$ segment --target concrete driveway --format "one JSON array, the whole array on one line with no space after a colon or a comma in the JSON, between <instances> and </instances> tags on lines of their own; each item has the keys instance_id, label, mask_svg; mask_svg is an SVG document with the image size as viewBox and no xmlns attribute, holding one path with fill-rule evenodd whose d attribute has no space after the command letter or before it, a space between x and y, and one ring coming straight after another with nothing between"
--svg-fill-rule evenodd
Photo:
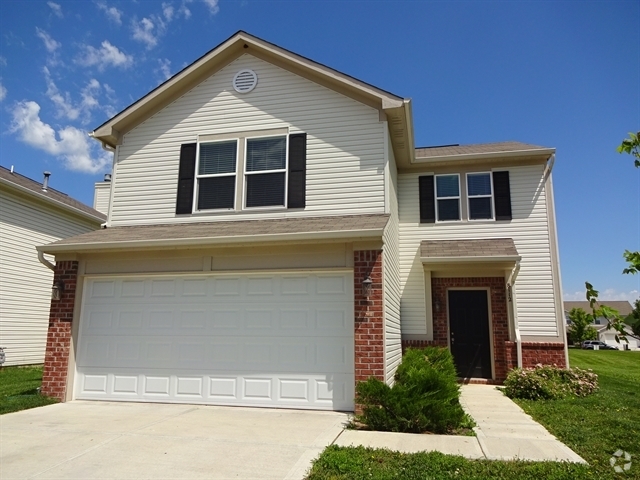
<instances>
[{"instance_id":1,"label":"concrete driveway","mask_svg":"<svg viewBox=\"0 0 640 480\"><path fill-rule=\"evenodd\" d=\"M302 479L314 458L341 433L348 416L342 413L293 410L158 404L73 401L0 416L0 479L32 478L37 479L140 479L144 478L163 479Z\"/></svg>"}]
</instances>

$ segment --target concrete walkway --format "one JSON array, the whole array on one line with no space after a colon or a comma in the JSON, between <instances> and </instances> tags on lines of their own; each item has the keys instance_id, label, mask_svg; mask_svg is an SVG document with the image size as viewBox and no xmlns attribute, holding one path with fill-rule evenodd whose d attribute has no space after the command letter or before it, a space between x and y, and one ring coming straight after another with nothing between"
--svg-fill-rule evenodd
<instances>
[{"instance_id":1,"label":"concrete walkway","mask_svg":"<svg viewBox=\"0 0 640 480\"><path fill-rule=\"evenodd\" d=\"M466 412L474 419L477 425L474 429L477 437L437 435L424 435L346 430L338 437L334 443L342 446L361 445L374 448L386 448L407 453L413 453L421 451L437 451L447 454L459 455L472 459L548 461L563 461L581 463L586 463L582 458L558 440L514 403L493 386L485 385L462 385L461 403Z\"/></svg>"}]
</instances>

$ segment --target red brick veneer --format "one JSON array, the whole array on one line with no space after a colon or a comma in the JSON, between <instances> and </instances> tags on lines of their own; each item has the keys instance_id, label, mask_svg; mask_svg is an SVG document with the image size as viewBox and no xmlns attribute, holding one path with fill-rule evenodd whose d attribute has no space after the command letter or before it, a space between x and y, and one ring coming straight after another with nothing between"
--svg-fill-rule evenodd
<instances>
[{"instance_id":1,"label":"red brick veneer","mask_svg":"<svg viewBox=\"0 0 640 480\"><path fill-rule=\"evenodd\" d=\"M64 401L66 393L68 366L71 340L71 330L75 300L78 265L77 261L56 262L54 273L54 282L64 281L64 290L60 300L52 300L51 304L43 373L42 394Z\"/></svg>"},{"instance_id":2,"label":"red brick veneer","mask_svg":"<svg viewBox=\"0 0 640 480\"><path fill-rule=\"evenodd\" d=\"M360 250L354 252L354 270L355 340L355 382L367 380L371 376L384 381L384 328L383 305L383 289L382 250ZM370 275L372 282L371 294L367 300L362 294L362 281Z\"/></svg>"},{"instance_id":3,"label":"red brick veneer","mask_svg":"<svg viewBox=\"0 0 640 480\"><path fill-rule=\"evenodd\" d=\"M557 342L522 342L522 364L524 368L531 368L538 364L549 365L556 365L562 368L566 368L565 347L563 343ZM508 351L509 363L509 368L513 368L517 367L517 351L515 342L506 342L505 345Z\"/></svg>"}]
</instances>

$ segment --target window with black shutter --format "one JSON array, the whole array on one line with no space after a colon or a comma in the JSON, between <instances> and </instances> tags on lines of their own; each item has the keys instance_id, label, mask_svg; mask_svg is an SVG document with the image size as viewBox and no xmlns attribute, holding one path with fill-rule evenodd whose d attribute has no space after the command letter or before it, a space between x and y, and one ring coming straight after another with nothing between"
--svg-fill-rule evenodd
<instances>
[{"instance_id":1,"label":"window with black shutter","mask_svg":"<svg viewBox=\"0 0 640 480\"><path fill-rule=\"evenodd\" d=\"M176 214L192 214L193 202L194 178L196 161L197 143L181 145L178 182L176 209Z\"/></svg>"},{"instance_id":2,"label":"window with black shutter","mask_svg":"<svg viewBox=\"0 0 640 480\"><path fill-rule=\"evenodd\" d=\"M419 176L419 198L420 220L421 223L435 223L435 209L434 186L434 175Z\"/></svg>"},{"instance_id":3,"label":"window with black shutter","mask_svg":"<svg viewBox=\"0 0 640 480\"><path fill-rule=\"evenodd\" d=\"M510 190L509 171L494 171L492 175L494 190L495 212L495 216L496 220L512 220L512 212Z\"/></svg>"},{"instance_id":4,"label":"window with black shutter","mask_svg":"<svg viewBox=\"0 0 640 480\"><path fill-rule=\"evenodd\" d=\"M199 148L197 178L197 195L196 210L225 209L233 209L235 205L235 191L237 160L237 139L217 142L200 143Z\"/></svg>"},{"instance_id":5,"label":"window with black shutter","mask_svg":"<svg viewBox=\"0 0 640 480\"><path fill-rule=\"evenodd\" d=\"M277 137L255 138L246 139L245 166L246 189L245 200L245 207L285 206L285 195L287 152L287 137L282 135Z\"/></svg>"}]
</instances>

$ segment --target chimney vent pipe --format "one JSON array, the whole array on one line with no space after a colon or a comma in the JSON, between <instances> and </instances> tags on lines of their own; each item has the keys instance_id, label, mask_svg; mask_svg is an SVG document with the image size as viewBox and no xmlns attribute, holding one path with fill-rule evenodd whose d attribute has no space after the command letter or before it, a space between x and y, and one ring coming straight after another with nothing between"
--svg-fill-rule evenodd
<instances>
[{"instance_id":1,"label":"chimney vent pipe","mask_svg":"<svg viewBox=\"0 0 640 480\"><path fill-rule=\"evenodd\" d=\"M44 172L43 173L44 176L42 190L46 192L47 190L48 185L49 181L49 178L51 174L51 172L46 171Z\"/></svg>"}]
</instances>

